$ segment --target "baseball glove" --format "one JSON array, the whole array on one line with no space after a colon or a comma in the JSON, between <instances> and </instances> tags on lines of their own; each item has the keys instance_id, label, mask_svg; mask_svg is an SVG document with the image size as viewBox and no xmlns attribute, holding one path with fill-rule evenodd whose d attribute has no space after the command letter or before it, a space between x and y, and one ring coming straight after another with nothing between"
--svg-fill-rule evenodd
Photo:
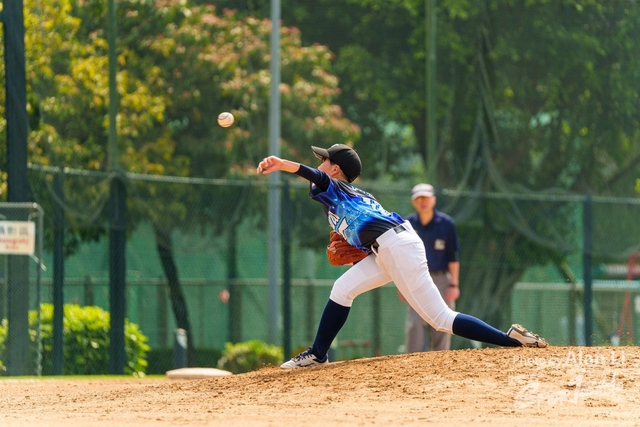
<instances>
[{"instance_id":1,"label":"baseball glove","mask_svg":"<svg viewBox=\"0 0 640 427\"><path fill-rule=\"evenodd\" d=\"M335 266L339 266L356 263L356 262L360 261L369 255L369 254L351 245L338 233L334 231L331 231L330 236L330 242L326 250L328 259L330 264Z\"/></svg>"}]
</instances>

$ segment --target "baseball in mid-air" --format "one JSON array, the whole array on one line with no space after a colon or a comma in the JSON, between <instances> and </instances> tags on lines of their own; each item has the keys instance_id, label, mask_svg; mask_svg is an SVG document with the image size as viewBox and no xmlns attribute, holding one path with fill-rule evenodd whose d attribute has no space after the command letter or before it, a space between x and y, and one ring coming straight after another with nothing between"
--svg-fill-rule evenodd
<instances>
[{"instance_id":1,"label":"baseball in mid-air","mask_svg":"<svg viewBox=\"0 0 640 427\"><path fill-rule=\"evenodd\" d=\"M218 123L221 127L230 127L234 122L234 116L229 112L224 112L220 114L219 115L217 119Z\"/></svg>"}]
</instances>

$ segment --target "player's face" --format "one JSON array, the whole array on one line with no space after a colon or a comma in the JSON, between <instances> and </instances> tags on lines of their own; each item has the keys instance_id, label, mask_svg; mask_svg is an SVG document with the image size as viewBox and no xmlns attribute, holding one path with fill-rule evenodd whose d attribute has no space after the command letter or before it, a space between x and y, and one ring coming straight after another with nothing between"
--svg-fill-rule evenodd
<instances>
[{"instance_id":1,"label":"player's face","mask_svg":"<svg viewBox=\"0 0 640 427\"><path fill-rule=\"evenodd\" d=\"M326 173L331 177L335 177L339 174L340 168L336 164L332 164L330 160L324 157L321 159L321 163L318 169Z\"/></svg>"},{"instance_id":2,"label":"player's face","mask_svg":"<svg viewBox=\"0 0 640 427\"><path fill-rule=\"evenodd\" d=\"M431 197L427 197L421 196L423 197L418 197L413 200L412 203L417 212L420 213L430 212L434 209L436 202L436 196Z\"/></svg>"}]
</instances>

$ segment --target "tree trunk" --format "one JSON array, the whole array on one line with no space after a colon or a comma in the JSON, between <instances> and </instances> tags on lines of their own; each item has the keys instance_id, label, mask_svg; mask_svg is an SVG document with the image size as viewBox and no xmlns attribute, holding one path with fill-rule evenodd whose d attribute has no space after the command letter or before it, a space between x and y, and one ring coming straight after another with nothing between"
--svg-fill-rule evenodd
<instances>
[{"instance_id":1,"label":"tree trunk","mask_svg":"<svg viewBox=\"0 0 640 427\"><path fill-rule=\"evenodd\" d=\"M229 250L227 259L228 275L229 304L228 319L228 341L232 343L237 343L242 341L242 287L237 281L238 274L237 269L237 222L230 223L228 231L228 246Z\"/></svg>"},{"instance_id":2,"label":"tree trunk","mask_svg":"<svg viewBox=\"0 0 640 427\"><path fill-rule=\"evenodd\" d=\"M192 336L192 332L189 321L188 310L186 302L179 279L176 266L174 259L172 243L170 232L156 225L154 228L155 240L162 267L166 277L168 284L173 312L178 328L186 329L188 342L187 349L187 365L192 367L195 362L195 348Z\"/></svg>"}]
</instances>

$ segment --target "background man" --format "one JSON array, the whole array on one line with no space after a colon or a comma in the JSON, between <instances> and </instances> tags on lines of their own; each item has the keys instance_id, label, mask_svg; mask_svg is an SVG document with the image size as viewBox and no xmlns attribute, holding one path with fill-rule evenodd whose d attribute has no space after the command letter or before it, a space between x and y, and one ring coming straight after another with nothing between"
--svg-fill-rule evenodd
<instances>
[{"instance_id":1,"label":"background man","mask_svg":"<svg viewBox=\"0 0 640 427\"><path fill-rule=\"evenodd\" d=\"M455 300L460 296L459 285L459 248L455 223L452 218L445 214L435 210L436 198L432 185L422 183L413 187L411 198L416 212L406 217L424 243L430 273L442 297L451 309L455 311ZM405 352L409 353L433 350L449 350L451 345L451 334L437 331L426 322L408 305L405 342ZM402 301L407 302L399 291L399 296Z\"/></svg>"}]
</instances>

